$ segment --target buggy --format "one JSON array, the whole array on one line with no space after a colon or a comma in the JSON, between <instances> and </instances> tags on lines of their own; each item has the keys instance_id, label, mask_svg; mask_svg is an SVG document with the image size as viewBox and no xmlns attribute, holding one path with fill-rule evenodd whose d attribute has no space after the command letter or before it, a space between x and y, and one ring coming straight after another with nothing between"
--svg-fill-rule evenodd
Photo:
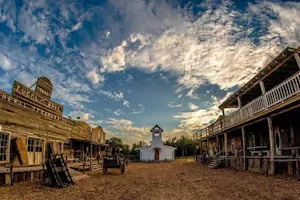
<instances>
[{"instance_id":1,"label":"buggy","mask_svg":"<svg viewBox=\"0 0 300 200\"><path fill-rule=\"evenodd\" d=\"M117 155L110 156L106 155L103 158L103 174L107 174L107 170L110 168L119 168L121 170L121 174L123 175L125 171L125 163L124 159L120 157Z\"/></svg>"}]
</instances>

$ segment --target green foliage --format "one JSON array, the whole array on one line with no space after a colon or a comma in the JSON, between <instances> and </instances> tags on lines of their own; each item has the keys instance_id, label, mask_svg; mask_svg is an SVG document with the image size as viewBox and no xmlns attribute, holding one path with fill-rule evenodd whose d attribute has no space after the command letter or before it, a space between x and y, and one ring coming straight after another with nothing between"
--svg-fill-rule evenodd
<instances>
[{"instance_id":1,"label":"green foliage","mask_svg":"<svg viewBox=\"0 0 300 200\"><path fill-rule=\"evenodd\" d=\"M175 137L172 138L167 140L165 143L165 145L167 145L172 146L177 148L177 150L175 152L177 157L182 156L193 156L195 152L195 144L193 140L188 138L184 136L182 136L178 139Z\"/></svg>"},{"instance_id":2,"label":"green foliage","mask_svg":"<svg viewBox=\"0 0 300 200\"><path fill-rule=\"evenodd\" d=\"M109 145L121 148L123 148L123 143L122 139L116 137L112 137L112 138L106 140L106 144L110 144Z\"/></svg>"}]
</instances>

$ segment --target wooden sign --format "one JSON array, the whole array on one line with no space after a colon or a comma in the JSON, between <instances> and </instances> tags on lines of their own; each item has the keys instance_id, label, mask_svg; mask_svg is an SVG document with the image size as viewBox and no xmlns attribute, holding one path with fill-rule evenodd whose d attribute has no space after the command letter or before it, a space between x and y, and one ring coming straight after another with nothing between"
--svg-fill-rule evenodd
<instances>
[{"instance_id":1,"label":"wooden sign","mask_svg":"<svg viewBox=\"0 0 300 200\"><path fill-rule=\"evenodd\" d=\"M13 97L9 94L5 92L0 89L0 101L5 101L11 103L12 103L17 106L20 106L27 109L30 109L40 114L42 114L47 117L63 122L72 124L71 123L70 120L67 119L62 116L62 114L54 114L51 112L46 111L46 109L41 109L31 103L26 103L26 102L19 99L20 98Z\"/></svg>"},{"instance_id":2,"label":"wooden sign","mask_svg":"<svg viewBox=\"0 0 300 200\"><path fill-rule=\"evenodd\" d=\"M53 87L52 84L48 78L44 77L39 77L37 82L36 89L35 88L36 93L37 93L45 97L46 98L50 99L51 98L52 90Z\"/></svg>"},{"instance_id":3,"label":"wooden sign","mask_svg":"<svg viewBox=\"0 0 300 200\"><path fill-rule=\"evenodd\" d=\"M36 92L15 80L12 91L12 96L17 98L27 103L31 103L33 104L40 109L46 110L46 111L58 114L61 116L62 116L63 110L63 106L60 105L54 102L49 99L44 97L44 95L40 95L42 94Z\"/></svg>"}]
</instances>

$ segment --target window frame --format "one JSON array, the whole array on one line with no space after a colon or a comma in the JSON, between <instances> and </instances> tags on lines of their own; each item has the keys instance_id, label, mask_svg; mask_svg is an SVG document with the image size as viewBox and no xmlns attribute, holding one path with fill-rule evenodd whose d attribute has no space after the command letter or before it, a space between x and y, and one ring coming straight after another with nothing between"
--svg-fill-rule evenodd
<instances>
[{"instance_id":1,"label":"window frame","mask_svg":"<svg viewBox=\"0 0 300 200\"><path fill-rule=\"evenodd\" d=\"M1 161L0 159L0 164L7 163L11 162L10 161L10 157L11 141L11 132L0 131L0 134L7 134L8 136L8 141L6 151L6 160Z\"/></svg>"},{"instance_id":2,"label":"window frame","mask_svg":"<svg viewBox=\"0 0 300 200\"><path fill-rule=\"evenodd\" d=\"M44 138L32 136L27 136L27 153L42 153L44 156L45 150L45 145L46 139ZM29 151L28 147L29 143L30 138L31 139L33 139L33 144L31 145L33 149L33 151ZM38 140L42 142L38 145L40 146L37 146L37 142ZM37 147L42 149L40 150L42 151L37 151Z\"/></svg>"}]
</instances>

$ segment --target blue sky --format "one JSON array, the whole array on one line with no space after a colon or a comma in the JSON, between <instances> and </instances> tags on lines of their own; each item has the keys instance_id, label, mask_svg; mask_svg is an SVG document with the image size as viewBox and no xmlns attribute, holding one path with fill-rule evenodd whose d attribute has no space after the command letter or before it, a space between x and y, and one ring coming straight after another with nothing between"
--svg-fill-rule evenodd
<instances>
[{"instance_id":1,"label":"blue sky","mask_svg":"<svg viewBox=\"0 0 300 200\"><path fill-rule=\"evenodd\" d=\"M175 136L188 135L204 126L218 117L220 113L217 107L222 100L244 83L286 46L298 47L300 39L300 3L296 1L220 1L156 0L103 0L99 1L85 0L60 1L32 0L0 0L0 83L3 90L10 91L14 79L31 86L39 76L48 76L54 85L53 99L65 106L64 116L78 117L95 125L102 125L110 136L118 136L128 143L150 139L149 128L157 123L165 130L165 139Z\"/></svg>"}]
</instances>

